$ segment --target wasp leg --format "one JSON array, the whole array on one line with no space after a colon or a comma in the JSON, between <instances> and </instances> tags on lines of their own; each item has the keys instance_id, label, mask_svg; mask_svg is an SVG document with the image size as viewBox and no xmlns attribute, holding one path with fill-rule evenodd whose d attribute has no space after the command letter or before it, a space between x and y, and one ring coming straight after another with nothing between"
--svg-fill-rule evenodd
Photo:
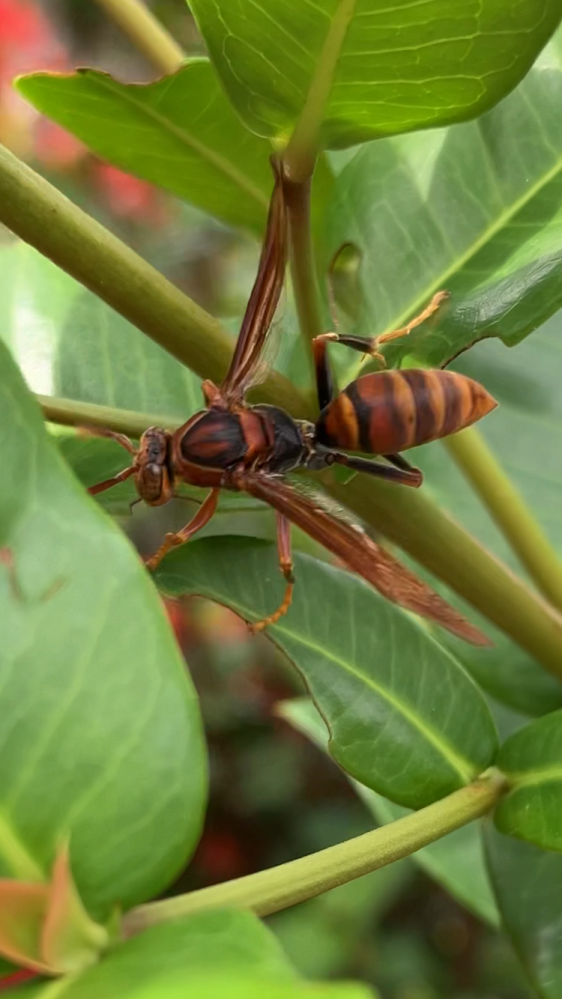
<instances>
[{"instance_id":1,"label":"wasp leg","mask_svg":"<svg viewBox=\"0 0 562 999\"><path fill-rule=\"evenodd\" d=\"M395 453L393 454L388 454L383 456L386 460L392 463L395 467L403 470L404 471L410 471L419 472L419 469L411 465L401 454Z\"/></svg>"},{"instance_id":2,"label":"wasp leg","mask_svg":"<svg viewBox=\"0 0 562 999\"><path fill-rule=\"evenodd\" d=\"M373 344L377 349L379 345L408 335L412 330L420 325L433 315L439 308L443 301L448 298L448 292L444 291L439 291L433 296L431 300L425 308L405 326L399 329L382 334L372 340Z\"/></svg>"},{"instance_id":3,"label":"wasp leg","mask_svg":"<svg viewBox=\"0 0 562 999\"><path fill-rule=\"evenodd\" d=\"M109 438L116 441L132 455L136 455L137 451L130 438L123 434L112 431L103 427L91 426L77 426L77 430L79 434Z\"/></svg>"},{"instance_id":4,"label":"wasp leg","mask_svg":"<svg viewBox=\"0 0 562 999\"><path fill-rule=\"evenodd\" d=\"M112 487L128 479L135 471L135 467L131 466L109 479L88 488L87 492L91 495L95 495Z\"/></svg>"},{"instance_id":5,"label":"wasp leg","mask_svg":"<svg viewBox=\"0 0 562 999\"><path fill-rule=\"evenodd\" d=\"M434 295L430 302L421 313L400 329L384 333L372 338L365 338L353 335L343 335L333 332L322 334L313 341L313 345L319 400L321 409L331 401L333 394L331 384L327 380L326 371L329 378L329 371L326 356L326 343L331 342L339 343L363 354L367 354L381 363L382 367L386 367L386 361L379 349L380 345L407 335L414 329L436 312L440 305L448 296L448 292L440 291Z\"/></svg>"},{"instance_id":6,"label":"wasp leg","mask_svg":"<svg viewBox=\"0 0 562 999\"><path fill-rule=\"evenodd\" d=\"M154 571L169 551L173 548L186 542L208 523L216 511L220 491L218 488L212 490L205 499L197 512L190 522L179 532L167 534L163 543L154 555L144 561L149 571Z\"/></svg>"},{"instance_id":7,"label":"wasp leg","mask_svg":"<svg viewBox=\"0 0 562 999\"><path fill-rule=\"evenodd\" d=\"M375 477L417 488L422 484L423 476L420 470L410 465L398 456L398 462L394 460L397 456L393 455L388 457L395 467L369 459L330 450L326 455L326 464L340 464L354 471L362 472Z\"/></svg>"},{"instance_id":8,"label":"wasp leg","mask_svg":"<svg viewBox=\"0 0 562 999\"><path fill-rule=\"evenodd\" d=\"M248 626L251 633L255 633L263 630L268 626L275 623L287 613L292 601L292 593L294 585L293 565L291 549L291 525L289 520L281 514L277 514L277 540L280 568L286 581L286 587L283 600L277 610L263 619Z\"/></svg>"}]
</instances>

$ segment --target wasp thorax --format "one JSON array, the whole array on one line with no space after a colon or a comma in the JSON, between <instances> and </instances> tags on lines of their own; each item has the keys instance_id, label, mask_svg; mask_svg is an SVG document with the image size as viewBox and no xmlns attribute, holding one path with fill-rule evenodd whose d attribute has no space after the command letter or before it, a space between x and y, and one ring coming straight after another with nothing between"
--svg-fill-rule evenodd
<instances>
[{"instance_id":1,"label":"wasp thorax","mask_svg":"<svg viewBox=\"0 0 562 999\"><path fill-rule=\"evenodd\" d=\"M173 494L173 486L169 468L169 450L171 435L161 428L151 427L144 432L141 438L135 462L135 480L139 495L148 505L162 505L169 501Z\"/></svg>"}]
</instances>

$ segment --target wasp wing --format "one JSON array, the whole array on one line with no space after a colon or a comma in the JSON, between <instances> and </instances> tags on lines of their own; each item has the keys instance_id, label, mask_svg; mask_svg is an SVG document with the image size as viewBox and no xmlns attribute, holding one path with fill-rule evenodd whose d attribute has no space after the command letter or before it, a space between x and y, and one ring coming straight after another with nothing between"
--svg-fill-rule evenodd
<instances>
[{"instance_id":1,"label":"wasp wing","mask_svg":"<svg viewBox=\"0 0 562 999\"><path fill-rule=\"evenodd\" d=\"M220 388L223 399L230 404L240 401L258 366L262 350L278 304L283 287L287 257L288 227L281 165L272 159L275 178L263 244L256 279L248 303L229 370Z\"/></svg>"},{"instance_id":2,"label":"wasp wing","mask_svg":"<svg viewBox=\"0 0 562 999\"><path fill-rule=\"evenodd\" d=\"M489 639L420 579L365 534L361 529L335 516L321 506L321 499L302 494L282 479L250 471L238 473L236 484L254 497L263 500L325 547L348 567L377 589L383 596L404 608L434 621L455 635L474 645L491 645Z\"/></svg>"}]
</instances>

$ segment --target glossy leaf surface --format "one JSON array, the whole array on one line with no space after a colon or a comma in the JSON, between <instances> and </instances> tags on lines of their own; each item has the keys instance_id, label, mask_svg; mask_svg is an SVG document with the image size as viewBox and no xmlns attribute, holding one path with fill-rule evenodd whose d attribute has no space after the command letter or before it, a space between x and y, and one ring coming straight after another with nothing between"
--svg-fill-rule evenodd
<instances>
[{"instance_id":1,"label":"glossy leaf surface","mask_svg":"<svg viewBox=\"0 0 562 999\"><path fill-rule=\"evenodd\" d=\"M516 344L562 306L562 216L559 211L562 188L562 123L558 112L562 98L562 33L558 33L517 90L477 122L455 126L446 130L370 144L358 153L338 176L328 220L327 260L341 244L351 240L361 255L358 279L364 301L358 331L369 336L403 326L407 320L419 313L437 291L448 290L450 298L430 321L384 350L391 366L441 365L482 337L500 336L508 346Z\"/></svg>"},{"instance_id":2,"label":"glossy leaf surface","mask_svg":"<svg viewBox=\"0 0 562 999\"><path fill-rule=\"evenodd\" d=\"M296 560L294 601L289 613L267 633L298 668L331 732L330 752L340 765L361 782L410 807L420 807L469 782L490 764L495 752L496 735L489 711L476 686L424 627L386 601L356 577L301 555ZM272 546L232 538L193 542L171 553L155 576L159 585L169 594L195 593L205 595L236 610L243 618L256 620L274 609L283 589Z\"/></svg>"},{"instance_id":3,"label":"glossy leaf surface","mask_svg":"<svg viewBox=\"0 0 562 999\"><path fill-rule=\"evenodd\" d=\"M412 858L427 874L441 884L464 905L481 918L493 925L499 925L499 916L490 885L485 863L479 823L472 823L417 851ZM313 703L306 697L283 702L278 706L277 713L309 738L324 751L328 750L327 729ZM383 825L409 814L408 810L390 801L356 781L351 780L352 785L378 823Z\"/></svg>"},{"instance_id":4,"label":"glossy leaf surface","mask_svg":"<svg viewBox=\"0 0 562 999\"><path fill-rule=\"evenodd\" d=\"M269 162L270 144L249 133L231 107L209 62L204 59L193 59L173 75L148 85L124 84L103 73L88 69L72 75L36 74L18 79L18 90L40 111L56 121L86 143L94 152L128 172L154 183L228 223L259 230L264 226L272 180Z\"/></svg>"},{"instance_id":5,"label":"glossy leaf surface","mask_svg":"<svg viewBox=\"0 0 562 999\"><path fill-rule=\"evenodd\" d=\"M514 7L510 0L427 0L423 3L405 4L399 0L322 0L314 3L280 0L257 3L245 0L190 0L190 4L224 86L240 115L253 132L286 142L301 117L312 134L318 129L320 147L339 148L383 136L474 117L492 105L520 80L558 23L561 14L557 0L524 0Z\"/></svg>"},{"instance_id":6,"label":"glossy leaf surface","mask_svg":"<svg viewBox=\"0 0 562 999\"><path fill-rule=\"evenodd\" d=\"M544 851L531 844L501 835L490 822L486 829L485 843L489 868L504 926L533 985L541 999L558 999L562 991L562 915L560 905L562 893L562 857L558 854Z\"/></svg>"},{"instance_id":7,"label":"glossy leaf surface","mask_svg":"<svg viewBox=\"0 0 562 999\"><path fill-rule=\"evenodd\" d=\"M46 435L40 413L4 347L0 344L1 450L5 474L0 501L0 617L4 623L0 663L0 741L3 761L0 785L0 875L32 881L48 877L60 838L69 838L72 869L81 895L93 915L104 914L117 903L125 907L148 898L169 883L195 845L201 824L205 787L205 762L196 698L154 588L126 539L83 493Z\"/></svg>"},{"instance_id":8,"label":"glossy leaf surface","mask_svg":"<svg viewBox=\"0 0 562 999\"><path fill-rule=\"evenodd\" d=\"M559 819L562 809L562 711L556 711L531 723L508 738L501 748L497 764L510 780L511 790L499 804L495 813L496 825L501 832L532 842L546 849L562 852L562 827Z\"/></svg>"}]
</instances>

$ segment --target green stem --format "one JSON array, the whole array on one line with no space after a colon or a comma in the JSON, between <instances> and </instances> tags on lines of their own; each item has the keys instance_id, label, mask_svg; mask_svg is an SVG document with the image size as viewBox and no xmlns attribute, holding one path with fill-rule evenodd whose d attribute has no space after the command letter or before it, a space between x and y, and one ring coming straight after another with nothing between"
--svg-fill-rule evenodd
<instances>
[{"instance_id":1,"label":"green stem","mask_svg":"<svg viewBox=\"0 0 562 999\"><path fill-rule=\"evenodd\" d=\"M368 482L358 476L346 485L323 479L324 484L334 498L395 543L449 586L508 635L557 678L562 679L562 617L520 580L502 563L492 555L423 492L372 481Z\"/></svg>"},{"instance_id":2,"label":"green stem","mask_svg":"<svg viewBox=\"0 0 562 999\"><path fill-rule=\"evenodd\" d=\"M95 0L99 4L129 37L138 50L150 61L159 72L170 74L176 71L186 58L181 48L140 0Z\"/></svg>"},{"instance_id":3,"label":"green stem","mask_svg":"<svg viewBox=\"0 0 562 999\"><path fill-rule=\"evenodd\" d=\"M0 145L0 222L92 291L127 319L201 377L220 382L226 373L233 342L217 321L192 301L155 269L101 225L72 203L51 185ZM307 407L303 396L282 376L273 373L261 387L261 398L273 404L288 403L295 415L306 415Z\"/></svg>"},{"instance_id":4,"label":"green stem","mask_svg":"<svg viewBox=\"0 0 562 999\"><path fill-rule=\"evenodd\" d=\"M496 771L491 771L472 784L429 806L376 830L311 855L262 872L170 899L137 907L128 913L123 924L125 935L131 936L152 925L187 914L224 906L234 906L249 909L262 916L294 905L410 855L430 843L488 813L493 807L506 788L505 778Z\"/></svg>"},{"instance_id":5,"label":"green stem","mask_svg":"<svg viewBox=\"0 0 562 999\"><path fill-rule=\"evenodd\" d=\"M346 485L337 482L331 473L320 477L325 490L338 502L392 541L447 584L533 656L544 668L558 677L562 678L562 620L554 610L422 492L356 477ZM99 425L136 437L149 425L159 425L174 429L178 422L162 416L153 416L68 400L39 396L39 401L48 420L69 425Z\"/></svg>"},{"instance_id":6,"label":"green stem","mask_svg":"<svg viewBox=\"0 0 562 999\"><path fill-rule=\"evenodd\" d=\"M471 428L446 439L444 444L487 508L500 529L540 590L553 605L562 611L562 565L539 524L515 487L499 464L478 430Z\"/></svg>"},{"instance_id":7,"label":"green stem","mask_svg":"<svg viewBox=\"0 0 562 999\"><path fill-rule=\"evenodd\" d=\"M172 430L177 428L179 424L178 419L125 410L56 397L35 396L47 421L65 426L102 427L138 439L149 426L157 426Z\"/></svg>"},{"instance_id":8,"label":"green stem","mask_svg":"<svg viewBox=\"0 0 562 999\"><path fill-rule=\"evenodd\" d=\"M289 221L291 261L291 276L301 331L306 339L311 358L311 340L324 331L321 320L311 237L310 199L311 179L301 183L294 183L286 179L284 186Z\"/></svg>"}]
</instances>

